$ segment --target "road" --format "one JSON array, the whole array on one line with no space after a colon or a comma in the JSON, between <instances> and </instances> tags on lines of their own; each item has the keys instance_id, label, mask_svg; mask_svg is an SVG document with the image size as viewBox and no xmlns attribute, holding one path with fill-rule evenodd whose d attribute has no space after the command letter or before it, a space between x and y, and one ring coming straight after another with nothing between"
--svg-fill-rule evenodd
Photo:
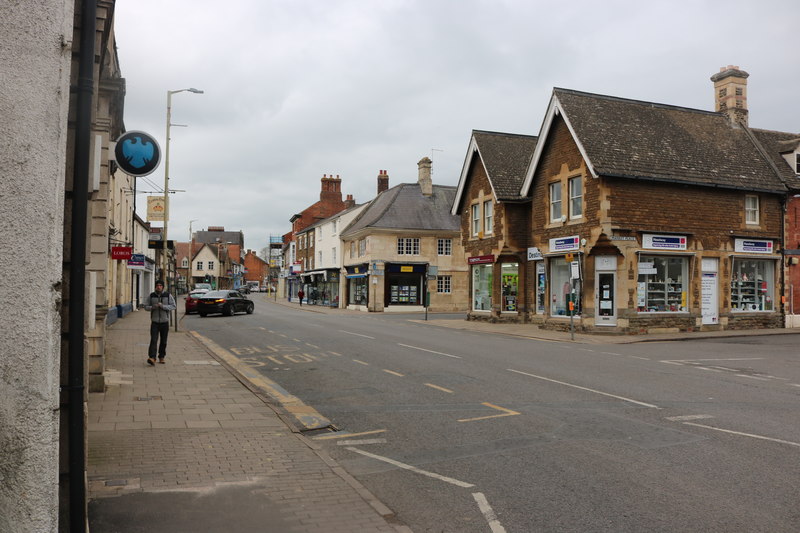
<instances>
[{"instance_id":1,"label":"road","mask_svg":"<svg viewBox=\"0 0 800 533\"><path fill-rule=\"evenodd\" d=\"M337 431L314 431L309 433L337 462L398 514L398 518L417 532L697 532L800 532L800 335L602 346L549 342L434 327L399 316L363 314L326 314L282 306L255 295L256 313L231 317L184 317L183 326L202 335L327 418Z\"/></svg>"}]
</instances>

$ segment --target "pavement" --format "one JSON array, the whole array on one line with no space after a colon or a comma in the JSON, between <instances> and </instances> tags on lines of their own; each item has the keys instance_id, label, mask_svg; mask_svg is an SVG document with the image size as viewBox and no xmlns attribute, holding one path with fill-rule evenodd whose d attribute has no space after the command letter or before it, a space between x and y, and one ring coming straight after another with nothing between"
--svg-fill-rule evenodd
<instances>
[{"instance_id":1,"label":"pavement","mask_svg":"<svg viewBox=\"0 0 800 533\"><path fill-rule=\"evenodd\" d=\"M88 408L88 439L89 521L91 533L120 532L233 532L300 533L313 532L340 533L412 533L391 511L302 432L304 406L284 406L296 400L272 382L271 386L225 355L225 350L183 329L170 332L166 365L148 366L145 361L149 336L149 312L135 311L108 327L106 341L106 393L90 393ZM590 344L613 344L799 333L797 329L665 333L645 335L593 335L546 330L530 324L505 324L442 318L433 313L425 323L434 326L516 336L545 341ZM313 313L362 314L361 312L297 304L255 293L252 298Z\"/></svg>"},{"instance_id":2,"label":"pavement","mask_svg":"<svg viewBox=\"0 0 800 533\"><path fill-rule=\"evenodd\" d=\"M89 394L88 431L89 526L91 532L190 532L345 533L411 533L389 509L302 433L270 397L252 388L243 377L187 331L169 332L166 365L147 366L146 357L149 334L149 312L135 311L108 327L106 340L107 392Z\"/></svg>"}]
</instances>

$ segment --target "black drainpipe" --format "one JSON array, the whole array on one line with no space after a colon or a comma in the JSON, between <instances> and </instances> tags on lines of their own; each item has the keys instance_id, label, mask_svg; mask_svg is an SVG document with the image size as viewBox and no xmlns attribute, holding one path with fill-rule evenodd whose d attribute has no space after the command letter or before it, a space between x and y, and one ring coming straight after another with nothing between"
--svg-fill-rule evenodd
<instances>
[{"instance_id":1,"label":"black drainpipe","mask_svg":"<svg viewBox=\"0 0 800 533\"><path fill-rule=\"evenodd\" d=\"M94 79L95 34L96 30L96 0L81 0L80 44L79 68L76 92L77 97L73 183L71 198L72 217L71 226L69 281L68 366L68 438L70 531L74 533L86 531L86 511L87 501L85 477L86 465L86 431L84 413L85 379L84 348L85 315L87 226L90 160L90 144Z\"/></svg>"}]
</instances>

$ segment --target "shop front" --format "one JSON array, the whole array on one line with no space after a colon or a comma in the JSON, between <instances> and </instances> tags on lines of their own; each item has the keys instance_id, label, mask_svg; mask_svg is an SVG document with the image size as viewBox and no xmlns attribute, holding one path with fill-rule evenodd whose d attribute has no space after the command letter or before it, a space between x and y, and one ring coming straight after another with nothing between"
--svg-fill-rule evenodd
<instances>
[{"instance_id":1,"label":"shop front","mask_svg":"<svg viewBox=\"0 0 800 533\"><path fill-rule=\"evenodd\" d=\"M468 257L468 263L471 273L471 313L478 315L489 315L492 311L493 275L495 256L492 255Z\"/></svg>"},{"instance_id":2,"label":"shop front","mask_svg":"<svg viewBox=\"0 0 800 533\"><path fill-rule=\"evenodd\" d=\"M368 278L368 263L358 265L345 267L346 271L345 277L346 281L346 287L347 309L368 310L369 301Z\"/></svg>"},{"instance_id":3,"label":"shop front","mask_svg":"<svg viewBox=\"0 0 800 533\"><path fill-rule=\"evenodd\" d=\"M415 264L407 263L385 263L385 278L384 304L386 308L398 306L425 306L426 279L428 263Z\"/></svg>"},{"instance_id":4,"label":"shop front","mask_svg":"<svg viewBox=\"0 0 800 533\"><path fill-rule=\"evenodd\" d=\"M306 272L300 275L302 282L302 287L305 295L304 302L310 305L319 305L331 307L338 307L339 297L339 271L336 269L326 269Z\"/></svg>"}]
</instances>

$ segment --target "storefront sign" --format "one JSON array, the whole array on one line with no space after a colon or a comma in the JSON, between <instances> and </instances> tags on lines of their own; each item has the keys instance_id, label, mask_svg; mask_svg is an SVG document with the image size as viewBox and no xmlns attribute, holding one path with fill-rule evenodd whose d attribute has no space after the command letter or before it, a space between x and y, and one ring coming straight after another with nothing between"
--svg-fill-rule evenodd
<instances>
[{"instance_id":1,"label":"storefront sign","mask_svg":"<svg viewBox=\"0 0 800 533\"><path fill-rule=\"evenodd\" d=\"M414 270L413 266L401 266L400 268L400 272L413 272Z\"/></svg>"},{"instance_id":2,"label":"storefront sign","mask_svg":"<svg viewBox=\"0 0 800 533\"><path fill-rule=\"evenodd\" d=\"M657 274L657 270L653 262L639 262L637 269L639 275Z\"/></svg>"},{"instance_id":3,"label":"storefront sign","mask_svg":"<svg viewBox=\"0 0 800 533\"><path fill-rule=\"evenodd\" d=\"M632 236L627 236L611 235L609 240L616 241L636 241L636 237Z\"/></svg>"},{"instance_id":4,"label":"storefront sign","mask_svg":"<svg viewBox=\"0 0 800 533\"><path fill-rule=\"evenodd\" d=\"M165 201L163 196L147 196L147 218L148 222L155 221L163 221L165 216L166 206Z\"/></svg>"},{"instance_id":5,"label":"storefront sign","mask_svg":"<svg viewBox=\"0 0 800 533\"><path fill-rule=\"evenodd\" d=\"M649 249L674 250L687 250L687 236L668 235L644 234L643 236L642 247Z\"/></svg>"},{"instance_id":6,"label":"storefront sign","mask_svg":"<svg viewBox=\"0 0 800 533\"><path fill-rule=\"evenodd\" d=\"M128 260L127 267L130 269L142 270L145 269L145 254L132 254Z\"/></svg>"},{"instance_id":7,"label":"storefront sign","mask_svg":"<svg viewBox=\"0 0 800 533\"><path fill-rule=\"evenodd\" d=\"M578 250L580 243L580 236L570 236L570 237L551 239L549 241L550 252Z\"/></svg>"},{"instance_id":8,"label":"storefront sign","mask_svg":"<svg viewBox=\"0 0 800 533\"><path fill-rule=\"evenodd\" d=\"M735 241L735 252L762 253L769 254L773 253L773 241L769 240L764 241L748 239L741 239L737 238Z\"/></svg>"},{"instance_id":9,"label":"storefront sign","mask_svg":"<svg viewBox=\"0 0 800 533\"><path fill-rule=\"evenodd\" d=\"M476 256L468 258L468 264L471 265L489 263L494 263L494 255L486 255L484 256Z\"/></svg>"},{"instance_id":10,"label":"storefront sign","mask_svg":"<svg viewBox=\"0 0 800 533\"><path fill-rule=\"evenodd\" d=\"M111 246L111 258L115 260L130 260L132 253L132 247L126 246Z\"/></svg>"},{"instance_id":11,"label":"storefront sign","mask_svg":"<svg viewBox=\"0 0 800 533\"><path fill-rule=\"evenodd\" d=\"M532 261L543 260L543 255L540 250L536 247L530 247L527 251L527 260Z\"/></svg>"}]
</instances>

